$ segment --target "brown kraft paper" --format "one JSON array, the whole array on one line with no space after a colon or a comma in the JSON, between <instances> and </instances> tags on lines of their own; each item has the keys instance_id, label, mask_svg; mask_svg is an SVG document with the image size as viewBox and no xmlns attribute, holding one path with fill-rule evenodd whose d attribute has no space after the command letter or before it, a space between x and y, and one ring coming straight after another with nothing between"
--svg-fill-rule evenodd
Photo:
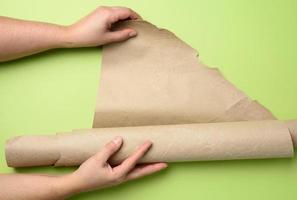
<instances>
[{"instance_id":1,"label":"brown kraft paper","mask_svg":"<svg viewBox=\"0 0 297 200\"><path fill-rule=\"evenodd\" d=\"M94 128L105 127L114 127L156 125L234 121L255 120L266 120L275 119L271 112L255 101L252 100L224 78L218 69L210 68L202 63L198 58L197 51L179 39L172 33L164 29L160 29L150 23L143 21L127 21L118 25L115 29L121 29L125 27L130 27L138 31L138 36L122 43L116 43L104 46L103 49L102 68L93 126Z\"/></svg>"},{"instance_id":2,"label":"brown kraft paper","mask_svg":"<svg viewBox=\"0 0 297 200\"><path fill-rule=\"evenodd\" d=\"M153 141L153 146L149 153L139 162L175 162L209 160L225 160L293 157L293 143L297 146L297 128L296 121L281 122L276 120L269 110L247 96L224 78L217 69L210 68L199 61L196 51L167 30L159 29L153 25L143 21L127 21L118 25L115 29L130 27L137 30L138 36L123 43L112 44L104 46L101 79L96 104L96 108L93 126L96 129L77 130L67 133L44 136L23 136L10 139L6 145L6 156L7 164L12 167L39 166L53 165L58 166L71 166L80 164L95 153L115 136L120 135L125 139L122 149L111 159L111 163L119 163L135 150L136 146L147 139Z\"/></svg>"},{"instance_id":3,"label":"brown kraft paper","mask_svg":"<svg viewBox=\"0 0 297 200\"><path fill-rule=\"evenodd\" d=\"M102 148L105 144L116 136L120 136L124 138L124 143L121 149L110 161L114 164L120 163L124 159L128 157L136 148L140 144L146 140L151 140L153 143L153 147L143 158L139 163L156 162L173 162L196 161L219 160L252 159L292 157L294 153L291 135L296 136L297 121L291 121L290 123L273 120L263 121L229 122L170 125L127 127L105 128L78 130L71 133L64 133L55 135L41 136L21 136L9 140L6 145L6 158L8 166L14 167L37 166L53 165L56 166L72 166L79 165Z\"/></svg>"}]
</instances>

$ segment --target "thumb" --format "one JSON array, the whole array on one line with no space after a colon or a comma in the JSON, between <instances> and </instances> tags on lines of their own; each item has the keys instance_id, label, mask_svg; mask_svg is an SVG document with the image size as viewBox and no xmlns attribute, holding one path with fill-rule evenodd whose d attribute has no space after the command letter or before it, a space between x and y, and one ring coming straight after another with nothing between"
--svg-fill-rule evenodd
<instances>
[{"instance_id":1,"label":"thumb","mask_svg":"<svg viewBox=\"0 0 297 200\"><path fill-rule=\"evenodd\" d=\"M120 137L118 136L104 146L103 149L96 154L95 155L94 157L98 160L104 162L105 162L114 154L119 150L123 142L123 139Z\"/></svg>"},{"instance_id":2,"label":"thumb","mask_svg":"<svg viewBox=\"0 0 297 200\"><path fill-rule=\"evenodd\" d=\"M108 43L114 42L118 42L123 41L136 36L137 34L137 32L135 30L131 29L124 29L122 30L116 31L107 33L107 37Z\"/></svg>"}]
</instances>

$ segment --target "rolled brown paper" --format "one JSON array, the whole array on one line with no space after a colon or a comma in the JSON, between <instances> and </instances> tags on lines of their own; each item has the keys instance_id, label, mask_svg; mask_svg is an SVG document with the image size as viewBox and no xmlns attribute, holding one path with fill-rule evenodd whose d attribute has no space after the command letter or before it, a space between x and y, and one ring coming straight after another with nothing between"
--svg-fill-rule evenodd
<instances>
[{"instance_id":1,"label":"rolled brown paper","mask_svg":"<svg viewBox=\"0 0 297 200\"><path fill-rule=\"evenodd\" d=\"M289 129L292 139L294 147L297 147L297 120L289 120L285 122L286 125Z\"/></svg>"},{"instance_id":2,"label":"rolled brown paper","mask_svg":"<svg viewBox=\"0 0 297 200\"><path fill-rule=\"evenodd\" d=\"M296 121L292 121L288 124L277 120L269 120L266 121L228 122L216 123L148 126L130 127L104 128L80 130L74 131L70 133L63 133L55 135L39 136L21 136L8 140L6 146L6 159L8 166L13 167L42 166L54 165L55 166L74 166L79 165L102 148L105 144L116 136L122 136L124 139L124 143L120 151L112 157L111 162L115 164L119 163L134 151L136 147L146 140L151 140L153 143L153 147L139 163L158 162L175 162L196 161L219 160L248 159L279 158L288 157L292 157L294 152L291 134L294 134L293 139L297 135L296 130L297 125Z\"/></svg>"}]
</instances>

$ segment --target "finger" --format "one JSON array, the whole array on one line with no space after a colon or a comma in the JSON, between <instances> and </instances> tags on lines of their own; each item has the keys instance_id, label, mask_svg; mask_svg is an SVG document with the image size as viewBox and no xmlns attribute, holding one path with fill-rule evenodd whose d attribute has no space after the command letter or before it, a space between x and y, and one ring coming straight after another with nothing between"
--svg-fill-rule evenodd
<instances>
[{"instance_id":1,"label":"finger","mask_svg":"<svg viewBox=\"0 0 297 200\"><path fill-rule=\"evenodd\" d=\"M129 8L125 7L113 7L113 9L119 12L123 13L127 13L129 14L129 18L133 19L134 20L138 19L142 19L140 15L133 10Z\"/></svg>"},{"instance_id":2,"label":"finger","mask_svg":"<svg viewBox=\"0 0 297 200\"><path fill-rule=\"evenodd\" d=\"M95 156L96 159L101 161L102 162L106 162L113 154L119 150L123 142L123 139L120 137L118 136L104 146L102 150L98 152Z\"/></svg>"},{"instance_id":3,"label":"finger","mask_svg":"<svg viewBox=\"0 0 297 200\"><path fill-rule=\"evenodd\" d=\"M110 20L112 20L111 23L118 22L116 21L122 20L129 19L129 18L133 20L140 19L142 18L137 14L137 13L132 10L128 8L120 7L115 7L111 9L115 10L114 11L115 15L115 17Z\"/></svg>"},{"instance_id":4,"label":"finger","mask_svg":"<svg viewBox=\"0 0 297 200\"><path fill-rule=\"evenodd\" d=\"M110 32L106 33L107 41L105 42L109 43L114 42L118 42L126 40L132 37L134 37L138 34L137 33L135 30L127 28L128 29L125 29L117 31Z\"/></svg>"},{"instance_id":5,"label":"finger","mask_svg":"<svg viewBox=\"0 0 297 200\"><path fill-rule=\"evenodd\" d=\"M114 169L118 172L118 174L124 175L126 174L134 168L137 163L146 153L149 149L151 147L152 143L151 141L146 141L129 157L125 160L118 166Z\"/></svg>"},{"instance_id":6,"label":"finger","mask_svg":"<svg viewBox=\"0 0 297 200\"><path fill-rule=\"evenodd\" d=\"M147 164L140 166L139 166L134 169L127 175L125 180L131 180L140 178L157 172L163 169L167 168L168 165L165 163L155 163L151 164Z\"/></svg>"}]
</instances>

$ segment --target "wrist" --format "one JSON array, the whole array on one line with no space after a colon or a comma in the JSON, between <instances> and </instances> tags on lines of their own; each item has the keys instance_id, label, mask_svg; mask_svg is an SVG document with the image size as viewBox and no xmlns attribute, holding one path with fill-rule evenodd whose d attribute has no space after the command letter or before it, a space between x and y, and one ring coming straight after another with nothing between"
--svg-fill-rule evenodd
<instances>
[{"instance_id":1,"label":"wrist","mask_svg":"<svg viewBox=\"0 0 297 200\"><path fill-rule=\"evenodd\" d=\"M77 184L72 175L73 174L66 174L68 175L59 176L55 177L54 185L53 185L55 193L56 193L59 198L64 199L69 197L80 192L82 192L81 191L78 184Z\"/></svg>"},{"instance_id":2,"label":"wrist","mask_svg":"<svg viewBox=\"0 0 297 200\"><path fill-rule=\"evenodd\" d=\"M75 37L75 31L74 31L72 26L70 25L71 26L66 26L62 27L61 32L60 44L59 48L71 48L80 47L77 44Z\"/></svg>"}]
</instances>

